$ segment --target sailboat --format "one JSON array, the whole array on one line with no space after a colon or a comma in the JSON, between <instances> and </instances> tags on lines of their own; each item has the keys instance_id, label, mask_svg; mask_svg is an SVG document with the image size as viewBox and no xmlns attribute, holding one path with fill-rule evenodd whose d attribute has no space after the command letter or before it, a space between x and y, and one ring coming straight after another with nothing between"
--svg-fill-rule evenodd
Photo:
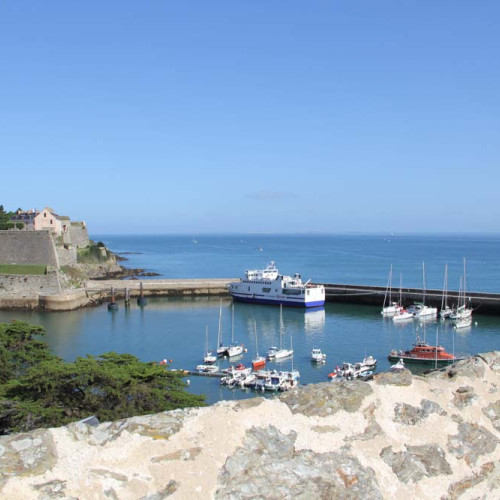
<instances>
[{"instance_id":1,"label":"sailboat","mask_svg":"<svg viewBox=\"0 0 500 500\"><path fill-rule=\"evenodd\" d=\"M464 265L464 271L463 280L461 279L458 304L457 309L450 317L451 319L456 320L464 320L472 317L472 309L467 308L466 299L466 292L467 288L466 281L466 258L463 259ZM469 326L472 321L468 324L464 321L461 322L465 324L465 326Z\"/></svg>"},{"instance_id":2,"label":"sailboat","mask_svg":"<svg viewBox=\"0 0 500 500\"><path fill-rule=\"evenodd\" d=\"M432 307L425 305L426 286L425 275L425 263L422 263L423 277L423 298L422 303L416 303L408 308L408 311L412 313L416 317L420 319L426 319L435 318L437 315L437 307Z\"/></svg>"},{"instance_id":3,"label":"sailboat","mask_svg":"<svg viewBox=\"0 0 500 500\"><path fill-rule=\"evenodd\" d=\"M442 305L441 303L440 317L443 319L449 318L453 313L454 312L452 308L448 305L447 299L448 275L448 266L446 263L445 267L445 271L443 288Z\"/></svg>"},{"instance_id":4,"label":"sailboat","mask_svg":"<svg viewBox=\"0 0 500 500\"><path fill-rule=\"evenodd\" d=\"M266 360L265 356L260 356L258 350L258 342L257 335L256 322L254 321L255 342L256 344L256 355L254 359L252 359L252 366L254 370L257 370L265 366Z\"/></svg>"},{"instance_id":5,"label":"sailboat","mask_svg":"<svg viewBox=\"0 0 500 500\"><path fill-rule=\"evenodd\" d=\"M222 357L226 355L229 348L229 346L225 346L222 341L222 299L220 302L219 321L218 332L217 351L217 355L218 357Z\"/></svg>"},{"instance_id":6,"label":"sailboat","mask_svg":"<svg viewBox=\"0 0 500 500\"><path fill-rule=\"evenodd\" d=\"M214 364L217 360L217 356L211 351L209 351L208 346L208 326L206 326L206 335L205 350L205 354L203 359L204 363L210 365Z\"/></svg>"},{"instance_id":7,"label":"sailboat","mask_svg":"<svg viewBox=\"0 0 500 500\"><path fill-rule=\"evenodd\" d=\"M393 316L403 308L397 303L392 301L392 279L393 267L391 263L390 269L383 306L381 313L384 317L389 317ZM387 298L389 299L387 302ZM388 304L386 307L386 303Z\"/></svg>"},{"instance_id":8,"label":"sailboat","mask_svg":"<svg viewBox=\"0 0 500 500\"><path fill-rule=\"evenodd\" d=\"M228 349L227 350L227 354L229 358L238 356L242 354L243 352L243 345L234 342L234 304L232 304L232 316L231 337L231 343Z\"/></svg>"},{"instance_id":9,"label":"sailboat","mask_svg":"<svg viewBox=\"0 0 500 500\"><path fill-rule=\"evenodd\" d=\"M270 347L267 358L276 360L285 358L293 355L293 349L284 349L282 346L283 327L282 314L282 306L280 303L280 344L279 349L276 347Z\"/></svg>"},{"instance_id":10,"label":"sailboat","mask_svg":"<svg viewBox=\"0 0 500 500\"><path fill-rule=\"evenodd\" d=\"M400 273L399 301L400 307L400 308L398 312L392 317L393 321L397 323L407 321L413 319L413 314L406 310L402 305L403 304L402 297L402 273Z\"/></svg>"}]
</instances>

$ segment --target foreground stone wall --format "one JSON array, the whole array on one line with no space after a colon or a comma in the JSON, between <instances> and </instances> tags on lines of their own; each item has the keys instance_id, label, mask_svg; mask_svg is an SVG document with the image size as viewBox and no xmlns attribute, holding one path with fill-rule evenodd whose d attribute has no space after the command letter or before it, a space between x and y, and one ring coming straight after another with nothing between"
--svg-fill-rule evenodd
<instances>
[{"instance_id":1,"label":"foreground stone wall","mask_svg":"<svg viewBox=\"0 0 500 500\"><path fill-rule=\"evenodd\" d=\"M170 496L175 499L242 499L246 498L353 499L445 499L500 498L500 351L474 357L426 377L414 377L408 372L379 374L369 383L358 381L316 384L294 390L279 397L268 399L258 397L240 402L222 402L207 408L169 412L108 423L93 427L80 423L57 429L42 430L0 438L0 494L2 498L160 499Z\"/></svg>"},{"instance_id":2,"label":"foreground stone wall","mask_svg":"<svg viewBox=\"0 0 500 500\"><path fill-rule=\"evenodd\" d=\"M54 242L50 231L0 231L0 264L39 265L45 265L58 269L59 265L58 258Z\"/></svg>"}]
</instances>

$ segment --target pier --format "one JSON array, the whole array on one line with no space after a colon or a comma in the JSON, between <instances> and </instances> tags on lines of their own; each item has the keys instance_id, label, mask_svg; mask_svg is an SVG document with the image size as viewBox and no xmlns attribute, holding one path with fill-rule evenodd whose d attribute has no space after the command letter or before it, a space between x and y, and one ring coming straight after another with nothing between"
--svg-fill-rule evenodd
<instances>
[{"instance_id":1,"label":"pier","mask_svg":"<svg viewBox=\"0 0 500 500\"><path fill-rule=\"evenodd\" d=\"M110 301L113 292L115 300L125 300L130 301L130 297L137 297L139 306L147 305L146 297L164 296L171 297L184 297L211 296L230 297L226 285L232 281L238 281L237 277L217 279L110 280L89 280L84 288L66 291L65 293L56 295L39 295L35 297L6 299L0 299L0 309L19 309L70 310L101 301ZM326 302L366 305L382 307L386 293L386 287L363 285L320 283L325 286ZM474 309L474 314L500 316L500 293L468 292L467 297L468 306ZM404 287L401 293L403 305L407 306L416 302L421 302L423 297L423 289ZM424 303L440 308L442 299L442 290L427 289ZM458 291L447 291L448 305L452 306L458 304ZM399 289L392 289L392 301L399 301Z\"/></svg>"},{"instance_id":2,"label":"pier","mask_svg":"<svg viewBox=\"0 0 500 500\"><path fill-rule=\"evenodd\" d=\"M325 298L327 302L348 303L352 304L371 305L382 307L386 293L386 287L382 287L362 285L330 284L324 282L325 289ZM500 294L493 293L469 292L466 295L468 306L474 309L474 314L496 315L500 315ZM422 302L423 296L423 289L404 287L401 292L402 302L405 307L416 302ZM434 289L427 289L425 292L425 304L439 308L441 307L443 291ZM458 301L459 292L447 290L447 301L449 306L457 305ZM399 301L399 289L392 289L392 301Z\"/></svg>"}]
</instances>

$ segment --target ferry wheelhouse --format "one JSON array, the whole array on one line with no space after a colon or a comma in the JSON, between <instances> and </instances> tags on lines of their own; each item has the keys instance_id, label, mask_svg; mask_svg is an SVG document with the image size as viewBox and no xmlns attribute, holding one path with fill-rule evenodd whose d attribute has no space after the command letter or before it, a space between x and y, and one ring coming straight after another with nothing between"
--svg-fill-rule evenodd
<instances>
[{"instance_id":1,"label":"ferry wheelhouse","mask_svg":"<svg viewBox=\"0 0 500 500\"><path fill-rule=\"evenodd\" d=\"M296 273L293 277L289 276L280 275L273 261L263 270L246 270L244 278L237 282L232 282L227 285L230 294L235 300L252 303L272 304L279 305L301 307L318 307L324 305L325 297L325 290L323 285L314 285L307 282L303 284L300 274Z\"/></svg>"}]
</instances>

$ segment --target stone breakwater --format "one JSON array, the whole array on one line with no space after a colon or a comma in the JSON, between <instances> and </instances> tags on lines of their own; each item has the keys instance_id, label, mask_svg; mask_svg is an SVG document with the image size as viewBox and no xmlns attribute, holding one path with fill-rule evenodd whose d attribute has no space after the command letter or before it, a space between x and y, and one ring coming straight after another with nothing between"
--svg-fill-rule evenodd
<instances>
[{"instance_id":1,"label":"stone breakwater","mask_svg":"<svg viewBox=\"0 0 500 500\"><path fill-rule=\"evenodd\" d=\"M367 499L417 498L421 499L500 498L500 355L498 351L475 356L427 376L412 376L409 371L378 374L370 383L355 381L316 384L296 389L273 399L256 398L237 402L222 402L207 408L180 410L101 424L96 427L75 423L62 428L42 430L0 438L0 498L71 499L161 499L169 496L180 499L320 498Z\"/></svg>"}]
</instances>

